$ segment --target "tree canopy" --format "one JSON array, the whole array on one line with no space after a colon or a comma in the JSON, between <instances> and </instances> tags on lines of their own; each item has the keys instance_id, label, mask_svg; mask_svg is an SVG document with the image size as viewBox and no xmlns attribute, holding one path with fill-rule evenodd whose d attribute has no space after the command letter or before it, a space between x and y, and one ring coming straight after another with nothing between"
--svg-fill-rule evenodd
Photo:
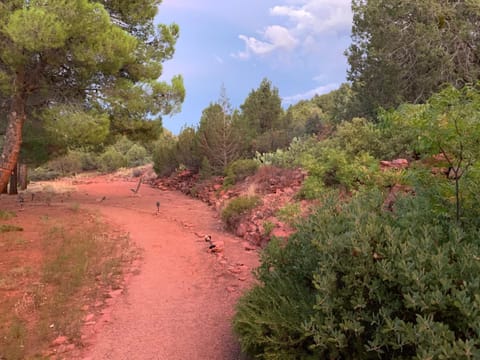
<instances>
[{"instance_id":1,"label":"tree canopy","mask_svg":"<svg viewBox=\"0 0 480 360\"><path fill-rule=\"evenodd\" d=\"M347 52L350 67L348 75L358 99L357 115L372 115L378 107L393 108L404 102L423 103L446 82L459 88L468 83L473 83L480 77L480 7L477 1L462 0L458 1L443 1L429 0L425 1L407 0L403 1L389 0L352 0L353 15L352 43Z\"/></svg>"},{"instance_id":2,"label":"tree canopy","mask_svg":"<svg viewBox=\"0 0 480 360\"><path fill-rule=\"evenodd\" d=\"M0 188L4 187L17 160L22 141L22 132L25 121L32 121L41 110L65 104L74 104L80 108L109 113L111 123L114 118L124 123L128 120L139 121L175 111L183 100L185 94L181 77L175 77L170 84L158 81L162 71L161 63L173 56L175 43L179 35L179 29L176 24L155 26L153 22L160 0L113 1L63 0L52 2L37 0L25 1L9 0L0 3L0 106L6 117L4 146L0 159Z\"/></svg>"}]
</instances>

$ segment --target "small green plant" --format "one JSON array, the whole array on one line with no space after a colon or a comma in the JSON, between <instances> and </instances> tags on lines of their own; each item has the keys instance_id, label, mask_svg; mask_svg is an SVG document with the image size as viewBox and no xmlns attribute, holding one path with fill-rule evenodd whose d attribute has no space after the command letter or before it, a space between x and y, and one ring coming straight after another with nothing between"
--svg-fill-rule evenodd
<instances>
[{"instance_id":1,"label":"small green plant","mask_svg":"<svg viewBox=\"0 0 480 360\"><path fill-rule=\"evenodd\" d=\"M230 201L226 208L222 212L222 218L228 230L234 230L238 225L243 215L244 215L260 204L261 200L258 196L240 196Z\"/></svg>"},{"instance_id":2,"label":"small green plant","mask_svg":"<svg viewBox=\"0 0 480 360\"><path fill-rule=\"evenodd\" d=\"M271 234L275 227L275 225L273 222L266 220L263 224L263 236L267 238L269 238Z\"/></svg>"},{"instance_id":3,"label":"small green plant","mask_svg":"<svg viewBox=\"0 0 480 360\"><path fill-rule=\"evenodd\" d=\"M1 224L0 227L0 233L11 232L19 231L23 231L23 228L19 226L15 225L7 224Z\"/></svg>"},{"instance_id":4,"label":"small green plant","mask_svg":"<svg viewBox=\"0 0 480 360\"><path fill-rule=\"evenodd\" d=\"M286 204L280 209L276 212L276 216L282 221L287 224L291 226L295 226L301 214L301 208L300 203L292 202L293 203L288 203Z\"/></svg>"},{"instance_id":5,"label":"small green plant","mask_svg":"<svg viewBox=\"0 0 480 360\"><path fill-rule=\"evenodd\" d=\"M0 210L0 219L3 220L8 220L16 216L16 213L12 211L4 210Z\"/></svg>"}]
</instances>

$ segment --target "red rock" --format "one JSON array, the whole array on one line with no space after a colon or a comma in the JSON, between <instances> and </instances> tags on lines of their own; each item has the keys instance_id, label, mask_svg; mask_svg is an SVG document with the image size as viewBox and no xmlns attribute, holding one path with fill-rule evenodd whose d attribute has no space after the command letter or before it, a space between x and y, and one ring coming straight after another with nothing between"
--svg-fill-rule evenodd
<instances>
[{"instance_id":1,"label":"red rock","mask_svg":"<svg viewBox=\"0 0 480 360\"><path fill-rule=\"evenodd\" d=\"M62 345L68 342L68 338L65 336L59 336L54 340L52 341L51 345L53 346L57 346Z\"/></svg>"},{"instance_id":2,"label":"red rock","mask_svg":"<svg viewBox=\"0 0 480 360\"><path fill-rule=\"evenodd\" d=\"M271 235L279 238L288 238L292 233L292 231L290 231L284 228L276 228L272 230Z\"/></svg>"},{"instance_id":3,"label":"red rock","mask_svg":"<svg viewBox=\"0 0 480 360\"><path fill-rule=\"evenodd\" d=\"M247 225L244 223L240 223L237 228L235 234L239 237L243 237L247 231Z\"/></svg>"},{"instance_id":4,"label":"red rock","mask_svg":"<svg viewBox=\"0 0 480 360\"><path fill-rule=\"evenodd\" d=\"M85 316L84 321L87 322L88 322L94 319L95 315L93 314L87 314L89 315Z\"/></svg>"},{"instance_id":5,"label":"red rock","mask_svg":"<svg viewBox=\"0 0 480 360\"><path fill-rule=\"evenodd\" d=\"M256 250L257 248L256 246L251 244L248 242L243 242L242 244L245 250L250 251Z\"/></svg>"}]
</instances>

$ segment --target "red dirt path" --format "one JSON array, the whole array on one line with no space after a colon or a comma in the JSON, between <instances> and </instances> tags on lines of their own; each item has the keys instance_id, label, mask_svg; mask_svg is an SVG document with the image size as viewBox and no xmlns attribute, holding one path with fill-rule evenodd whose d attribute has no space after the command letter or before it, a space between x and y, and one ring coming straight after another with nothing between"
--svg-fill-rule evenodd
<instances>
[{"instance_id":1,"label":"red dirt path","mask_svg":"<svg viewBox=\"0 0 480 360\"><path fill-rule=\"evenodd\" d=\"M237 299L252 282L251 270L259 264L257 252L246 251L242 245L242 240L224 232L215 212L200 201L191 199L179 193L154 189L145 184L140 188L139 195L134 195L129 189L135 187L136 182L116 181L111 182L104 178L88 180L86 184L76 184L77 190L71 195L70 202L76 202L82 207L98 211L118 228L129 232L132 240L144 250L142 263L139 274L130 278L125 290L94 324L85 326L86 341L89 345L81 358L94 360L109 359L146 359L185 359L226 360L243 358L231 329L231 320ZM226 243L222 257L208 252L208 245L202 237L207 234ZM159 214L156 208L157 200L161 203Z\"/></svg>"}]
</instances>

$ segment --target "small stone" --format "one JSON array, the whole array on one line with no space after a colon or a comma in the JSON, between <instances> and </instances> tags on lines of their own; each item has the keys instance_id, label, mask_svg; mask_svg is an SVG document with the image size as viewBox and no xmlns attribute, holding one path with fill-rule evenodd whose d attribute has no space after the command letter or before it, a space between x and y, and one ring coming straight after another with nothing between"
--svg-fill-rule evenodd
<instances>
[{"instance_id":1,"label":"small stone","mask_svg":"<svg viewBox=\"0 0 480 360\"><path fill-rule=\"evenodd\" d=\"M232 293L236 291L236 288L232 286L229 286L226 288L228 292Z\"/></svg>"},{"instance_id":2,"label":"small stone","mask_svg":"<svg viewBox=\"0 0 480 360\"><path fill-rule=\"evenodd\" d=\"M52 341L51 345L54 346L58 346L64 344L68 342L68 338L65 336L59 336L54 340Z\"/></svg>"},{"instance_id":3,"label":"small stone","mask_svg":"<svg viewBox=\"0 0 480 360\"><path fill-rule=\"evenodd\" d=\"M89 315L85 316L84 320L85 322L89 322L94 319L95 315L93 314L87 314Z\"/></svg>"},{"instance_id":4,"label":"small stone","mask_svg":"<svg viewBox=\"0 0 480 360\"><path fill-rule=\"evenodd\" d=\"M242 244L245 250L247 251L251 251L256 250L256 246L253 245L248 242L243 242Z\"/></svg>"}]
</instances>

